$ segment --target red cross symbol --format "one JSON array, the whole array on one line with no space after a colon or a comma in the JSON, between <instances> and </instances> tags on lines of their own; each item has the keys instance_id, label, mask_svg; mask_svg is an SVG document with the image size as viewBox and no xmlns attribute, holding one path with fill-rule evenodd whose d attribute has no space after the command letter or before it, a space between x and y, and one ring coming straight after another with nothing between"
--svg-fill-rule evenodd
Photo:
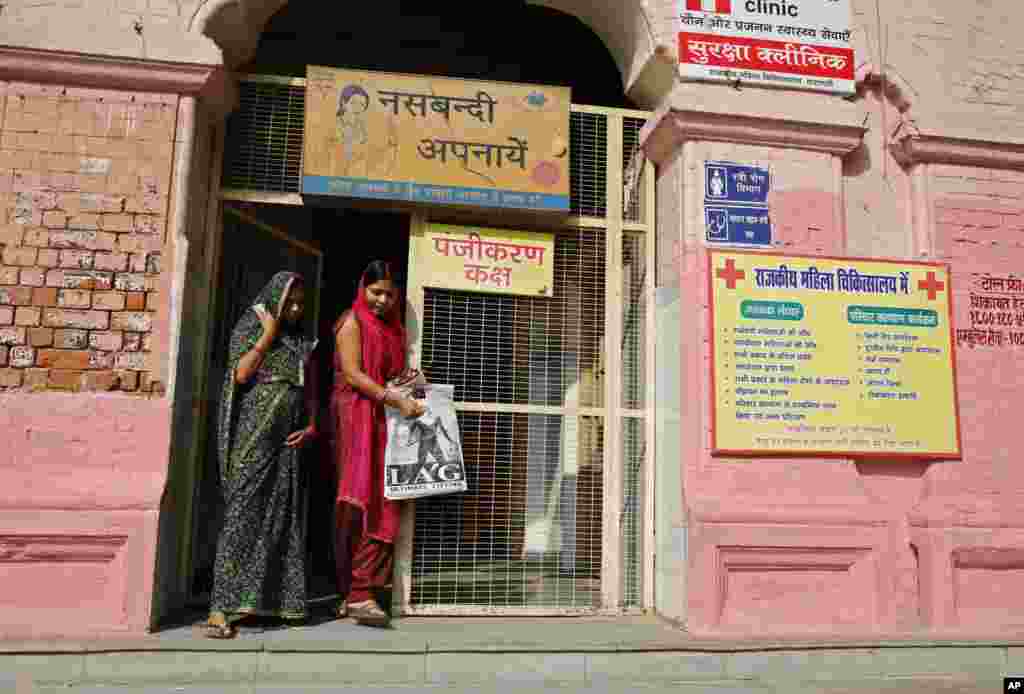
<instances>
[{"instance_id":1,"label":"red cross symbol","mask_svg":"<svg viewBox=\"0 0 1024 694\"><path fill-rule=\"evenodd\" d=\"M717 278L726 280L726 285L728 289L735 289L737 281L745 278L745 271L736 269L734 259L727 259L725 263L725 267L716 270L716 276Z\"/></svg>"},{"instance_id":2,"label":"red cross symbol","mask_svg":"<svg viewBox=\"0 0 1024 694\"><path fill-rule=\"evenodd\" d=\"M938 292L945 290L945 283L937 280L934 272L928 272L926 280L920 280L918 283L918 289L927 291L929 300L935 300Z\"/></svg>"},{"instance_id":3,"label":"red cross symbol","mask_svg":"<svg viewBox=\"0 0 1024 694\"><path fill-rule=\"evenodd\" d=\"M731 0L713 0L714 9L710 11L721 14L731 14ZM705 11L705 6L711 3L706 0L687 0L686 5L687 11Z\"/></svg>"}]
</instances>

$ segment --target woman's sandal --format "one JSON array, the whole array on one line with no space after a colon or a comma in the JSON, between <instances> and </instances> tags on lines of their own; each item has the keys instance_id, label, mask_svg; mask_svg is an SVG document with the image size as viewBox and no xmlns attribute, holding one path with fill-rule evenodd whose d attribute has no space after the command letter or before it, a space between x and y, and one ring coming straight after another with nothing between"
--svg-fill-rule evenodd
<instances>
[{"instance_id":1,"label":"woman's sandal","mask_svg":"<svg viewBox=\"0 0 1024 694\"><path fill-rule=\"evenodd\" d=\"M372 600L362 602L348 605L348 616L354 619L358 624L376 627L385 627L389 625L390 621L390 616L380 608L376 601Z\"/></svg>"},{"instance_id":2,"label":"woman's sandal","mask_svg":"<svg viewBox=\"0 0 1024 694\"><path fill-rule=\"evenodd\" d=\"M237 630L232 626L228 624L208 624L205 625L205 634L208 638L223 639L233 639L237 634Z\"/></svg>"},{"instance_id":3,"label":"woman's sandal","mask_svg":"<svg viewBox=\"0 0 1024 694\"><path fill-rule=\"evenodd\" d=\"M280 629L296 629L308 626L308 617L300 617L292 618L290 617L281 619Z\"/></svg>"}]
</instances>

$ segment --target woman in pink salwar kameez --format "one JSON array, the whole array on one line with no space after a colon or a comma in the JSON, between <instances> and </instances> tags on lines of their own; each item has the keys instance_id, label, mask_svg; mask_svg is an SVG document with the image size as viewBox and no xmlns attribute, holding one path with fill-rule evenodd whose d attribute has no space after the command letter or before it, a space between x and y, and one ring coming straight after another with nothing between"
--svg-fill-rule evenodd
<instances>
[{"instance_id":1,"label":"woman in pink salwar kameez","mask_svg":"<svg viewBox=\"0 0 1024 694\"><path fill-rule=\"evenodd\" d=\"M423 413L422 405L387 388L387 383L402 374L406 366L405 333L401 324L398 293L390 267L382 261L374 261L364 271L353 308L341 316L335 327L336 344L335 377L331 405L335 434L335 455L339 473L339 486L336 505L336 555L339 591L342 597L338 617L350 616L360 623L375 626L387 626L389 618L376 601L374 593L390 584L393 567L393 544L399 527L400 503L384 498L384 459L387 436L385 406L399 410L403 416L416 417Z\"/></svg>"}]
</instances>

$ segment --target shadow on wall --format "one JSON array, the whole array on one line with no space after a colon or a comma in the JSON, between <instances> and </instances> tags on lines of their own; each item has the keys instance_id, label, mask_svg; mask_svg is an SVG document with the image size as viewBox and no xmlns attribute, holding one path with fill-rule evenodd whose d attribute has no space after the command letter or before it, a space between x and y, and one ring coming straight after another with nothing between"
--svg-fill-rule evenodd
<instances>
[{"instance_id":1,"label":"shadow on wall","mask_svg":"<svg viewBox=\"0 0 1024 694\"><path fill-rule=\"evenodd\" d=\"M862 142L857 148L844 158L843 163L843 174L844 178L856 178L865 174L871 170L872 160L870 149Z\"/></svg>"}]
</instances>

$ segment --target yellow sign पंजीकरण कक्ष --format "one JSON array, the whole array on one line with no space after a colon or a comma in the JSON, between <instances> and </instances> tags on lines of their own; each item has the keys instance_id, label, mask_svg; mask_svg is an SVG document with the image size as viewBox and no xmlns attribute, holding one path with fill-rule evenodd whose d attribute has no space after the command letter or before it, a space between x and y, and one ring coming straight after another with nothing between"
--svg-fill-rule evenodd
<instances>
[{"instance_id":1,"label":"yellow sign \u092a\u0902\u091c\u0940\u0915\u0930\u0923 \u0915\u0915\u094d\u0937","mask_svg":"<svg viewBox=\"0 0 1024 694\"><path fill-rule=\"evenodd\" d=\"M554 288L554 235L548 233L431 223L422 231L413 233L411 237L411 260L418 265L417 275L423 277L423 286L465 291L547 297L552 297Z\"/></svg>"}]
</instances>

